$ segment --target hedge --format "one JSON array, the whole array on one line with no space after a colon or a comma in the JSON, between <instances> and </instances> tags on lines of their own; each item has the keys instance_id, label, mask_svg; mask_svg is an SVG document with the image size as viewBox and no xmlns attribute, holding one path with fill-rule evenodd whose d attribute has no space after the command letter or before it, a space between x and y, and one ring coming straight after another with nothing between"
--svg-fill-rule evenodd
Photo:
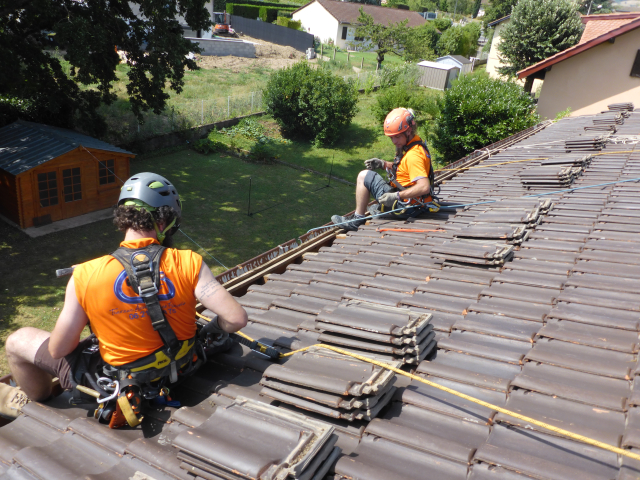
<instances>
[{"instance_id":1,"label":"hedge","mask_svg":"<svg viewBox=\"0 0 640 480\"><path fill-rule=\"evenodd\" d=\"M278 14L280 12L286 12L290 13L297 9L297 7L293 6L289 8L285 5L275 3L275 4L250 0L248 0L249 3L238 4L230 3L226 3L226 11L230 14L252 19L260 18L266 22L272 23L277 20Z\"/></svg>"},{"instance_id":2,"label":"hedge","mask_svg":"<svg viewBox=\"0 0 640 480\"><path fill-rule=\"evenodd\" d=\"M282 26L296 30L301 30L301 20L295 21L290 18L279 16L278 15L277 21L277 25Z\"/></svg>"}]
</instances>

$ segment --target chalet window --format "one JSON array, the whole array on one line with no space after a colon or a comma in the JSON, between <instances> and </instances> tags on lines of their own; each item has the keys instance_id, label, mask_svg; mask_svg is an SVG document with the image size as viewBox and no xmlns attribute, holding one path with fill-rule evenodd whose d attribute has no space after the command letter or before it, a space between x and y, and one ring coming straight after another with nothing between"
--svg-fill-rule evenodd
<instances>
[{"instance_id":1,"label":"chalet window","mask_svg":"<svg viewBox=\"0 0 640 480\"><path fill-rule=\"evenodd\" d=\"M37 177L38 182L39 198L41 207L53 206L58 204L58 194L56 172L39 173Z\"/></svg>"},{"instance_id":2,"label":"chalet window","mask_svg":"<svg viewBox=\"0 0 640 480\"><path fill-rule=\"evenodd\" d=\"M80 167L76 168L68 169L63 170L63 181L64 199L66 203L70 202L80 200L82 199L81 188L81 182Z\"/></svg>"},{"instance_id":3,"label":"chalet window","mask_svg":"<svg viewBox=\"0 0 640 480\"><path fill-rule=\"evenodd\" d=\"M347 36L348 27L344 26L342 32L342 37L341 35L342 40L346 40Z\"/></svg>"},{"instance_id":4,"label":"chalet window","mask_svg":"<svg viewBox=\"0 0 640 480\"><path fill-rule=\"evenodd\" d=\"M640 50L637 51L636 57L633 64L632 69L629 76L640 77Z\"/></svg>"},{"instance_id":5,"label":"chalet window","mask_svg":"<svg viewBox=\"0 0 640 480\"><path fill-rule=\"evenodd\" d=\"M105 185L115 183L115 176L114 169L115 167L113 158L109 160L99 161L99 185Z\"/></svg>"}]
</instances>

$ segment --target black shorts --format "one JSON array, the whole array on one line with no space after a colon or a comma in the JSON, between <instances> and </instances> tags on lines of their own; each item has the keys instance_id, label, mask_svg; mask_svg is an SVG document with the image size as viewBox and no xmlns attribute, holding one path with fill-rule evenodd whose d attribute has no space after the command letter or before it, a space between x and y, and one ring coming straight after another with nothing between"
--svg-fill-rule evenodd
<instances>
[{"instance_id":1,"label":"black shorts","mask_svg":"<svg viewBox=\"0 0 640 480\"><path fill-rule=\"evenodd\" d=\"M65 390L70 390L74 387L71 382L70 373L75 367L79 357L83 350L90 346L94 340L92 336L81 340L79 344L73 352L62 358L58 359L53 359L48 349L50 338L46 339L40 347L35 355L34 364L41 369L59 379L61 388Z\"/></svg>"},{"instance_id":2,"label":"black shorts","mask_svg":"<svg viewBox=\"0 0 640 480\"><path fill-rule=\"evenodd\" d=\"M364 185L370 193L372 197L377 200L384 194L390 192L395 191L395 188L390 185L376 172L372 171L368 171L365 177L364 181Z\"/></svg>"}]
</instances>

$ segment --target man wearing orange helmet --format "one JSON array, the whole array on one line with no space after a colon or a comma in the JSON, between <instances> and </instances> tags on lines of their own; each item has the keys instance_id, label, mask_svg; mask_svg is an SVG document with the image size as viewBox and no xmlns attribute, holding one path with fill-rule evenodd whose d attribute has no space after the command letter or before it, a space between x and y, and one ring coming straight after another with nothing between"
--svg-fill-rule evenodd
<instances>
[{"instance_id":1,"label":"man wearing orange helmet","mask_svg":"<svg viewBox=\"0 0 640 480\"><path fill-rule=\"evenodd\" d=\"M332 223L339 224L345 230L354 231L366 221L366 209L371 195L377 200L383 211L402 209L401 213L413 216L422 212L428 204L432 212L438 206L433 203L432 190L434 177L429 150L417 133L417 127L414 114L410 109L396 108L389 113L384 122L384 132L391 140L396 148L396 157L392 163L376 158L364 161L367 169L360 172L357 178L356 191L356 209L353 217L332 216ZM374 169L385 169L389 177L389 182L386 182Z\"/></svg>"}]
</instances>

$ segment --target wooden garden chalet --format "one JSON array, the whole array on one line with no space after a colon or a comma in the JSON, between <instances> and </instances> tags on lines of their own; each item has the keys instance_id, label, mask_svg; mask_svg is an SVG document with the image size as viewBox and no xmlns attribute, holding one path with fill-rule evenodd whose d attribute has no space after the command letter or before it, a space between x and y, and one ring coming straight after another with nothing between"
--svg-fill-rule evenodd
<instances>
[{"instance_id":1,"label":"wooden garden chalet","mask_svg":"<svg viewBox=\"0 0 640 480\"><path fill-rule=\"evenodd\" d=\"M24 121L18 121L0 129L0 214L24 228L38 226L110 207L117 202L122 182L118 179L127 179L129 175L129 162L134 154L94 138L70 130Z\"/></svg>"}]
</instances>

